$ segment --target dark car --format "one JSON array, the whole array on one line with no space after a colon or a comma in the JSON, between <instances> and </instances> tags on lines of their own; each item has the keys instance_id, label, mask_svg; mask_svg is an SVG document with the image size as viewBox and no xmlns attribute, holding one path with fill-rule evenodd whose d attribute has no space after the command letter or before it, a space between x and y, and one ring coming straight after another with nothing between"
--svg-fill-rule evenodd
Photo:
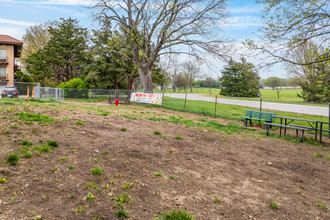
<instances>
[{"instance_id":1,"label":"dark car","mask_svg":"<svg viewBox=\"0 0 330 220\"><path fill-rule=\"evenodd\" d=\"M2 89L1 96L2 94L2 98L17 98L19 97L19 93L17 89L14 87L6 87L3 91Z\"/></svg>"}]
</instances>

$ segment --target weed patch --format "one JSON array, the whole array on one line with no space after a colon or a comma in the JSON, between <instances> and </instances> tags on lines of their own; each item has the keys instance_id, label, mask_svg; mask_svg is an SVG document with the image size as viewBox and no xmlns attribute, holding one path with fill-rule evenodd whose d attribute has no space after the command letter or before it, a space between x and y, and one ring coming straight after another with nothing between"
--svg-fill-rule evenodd
<instances>
[{"instance_id":1,"label":"weed patch","mask_svg":"<svg viewBox=\"0 0 330 220\"><path fill-rule=\"evenodd\" d=\"M33 121L44 122L48 122L52 123L56 120L54 118L47 115L36 114L28 113L20 112L22 113L18 113L15 115L18 115L20 120L27 121Z\"/></svg>"},{"instance_id":2,"label":"weed patch","mask_svg":"<svg viewBox=\"0 0 330 220\"><path fill-rule=\"evenodd\" d=\"M7 160L7 161L10 165L15 166L18 164L19 158L17 153L12 154L8 155Z\"/></svg>"},{"instance_id":3,"label":"weed patch","mask_svg":"<svg viewBox=\"0 0 330 220\"><path fill-rule=\"evenodd\" d=\"M103 168L95 167L97 168L93 168L92 170L92 174L95 175L103 175Z\"/></svg>"},{"instance_id":4,"label":"weed patch","mask_svg":"<svg viewBox=\"0 0 330 220\"><path fill-rule=\"evenodd\" d=\"M180 210L178 211L174 210L170 213L163 213L162 216L156 218L153 220L195 220L195 218L190 214L186 211L184 210Z\"/></svg>"}]
</instances>

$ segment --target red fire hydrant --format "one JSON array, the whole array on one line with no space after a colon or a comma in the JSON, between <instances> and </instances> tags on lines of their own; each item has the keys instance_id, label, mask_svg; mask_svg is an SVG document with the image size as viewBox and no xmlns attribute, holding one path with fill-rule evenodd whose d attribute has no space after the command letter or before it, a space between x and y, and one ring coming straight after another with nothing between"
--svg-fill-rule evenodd
<instances>
[{"instance_id":1,"label":"red fire hydrant","mask_svg":"<svg viewBox=\"0 0 330 220\"><path fill-rule=\"evenodd\" d=\"M115 102L116 106L118 106L119 102L118 97Z\"/></svg>"}]
</instances>

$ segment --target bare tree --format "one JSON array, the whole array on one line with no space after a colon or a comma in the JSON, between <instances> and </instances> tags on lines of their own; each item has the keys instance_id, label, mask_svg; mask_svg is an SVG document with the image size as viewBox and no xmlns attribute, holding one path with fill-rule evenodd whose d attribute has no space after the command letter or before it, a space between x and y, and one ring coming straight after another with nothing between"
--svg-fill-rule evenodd
<instances>
[{"instance_id":1,"label":"bare tree","mask_svg":"<svg viewBox=\"0 0 330 220\"><path fill-rule=\"evenodd\" d=\"M319 47L311 41L308 41L298 47L295 48L290 54L290 59L294 60L296 64L297 63L301 64L305 63L308 63L312 61L318 57L324 56L327 52L323 47ZM295 77L306 79L313 74L313 65L298 65L291 63L287 63L286 66L289 74Z\"/></svg>"},{"instance_id":2,"label":"bare tree","mask_svg":"<svg viewBox=\"0 0 330 220\"><path fill-rule=\"evenodd\" d=\"M32 26L26 28L26 31L22 38L23 38L24 45L20 59L20 61L24 64L26 64L25 61L28 56L32 54L45 47L49 40L51 36L51 35L48 30L50 26L54 27L58 25L59 24L55 21L51 21L53 22L49 22Z\"/></svg>"},{"instance_id":3,"label":"bare tree","mask_svg":"<svg viewBox=\"0 0 330 220\"><path fill-rule=\"evenodd\" d=\"M297 60L292 59L291 55L294 50L307 42L312 40L317 43L317 47L329 47L330 33L329 29L330 25L330 0L257 0L257 2L264 6L263 13L263 17L265 24L262 28L261 40L268 43L265 44L256 43L252 41L248 41L247 44L252 49L265 55L272 60L269 62L272 64L282 62L286 62L297 65L310 65L322 62L326 62L330 60L329 49L323 56L313 57L315 59L304 60L304 62L297 62Z\"/></svg>"},{"instance_id":4,"label":"bare tree","mask_svg":"<svg viewBox=\"0 0 330 220\"><path fill-rule=\"evenodd\" d=\"M173 63L172 68L171 66L170 72L172 84L172 88L174 93L176 92L176 90L178 79L179 70L177 64L175 63Z\"/></svg>"},{"instance_id":5,"label":"bare tree","mask_svg":"<svg viewBox=\"0 0 330 220\"><path fill-rule=\"evenodd\" d=\"M181 88L183 87L186 94L187 91L187 87L189 86L190 77L189 79L189 74L182 72L180 72L177 77L177 80L176 85L180 88ZM179 93L180 91L180 90L179 88Z\"/></svg>"},{"instance_id":6,"label":"bare tree","mask_svg":"<svg viewBox=\"0 0 330 220\"><path fill-rule=\"evenodd\" d=\"M192 87L194 80L202 76L201 75L201 74L199 66L195 63L197 63L197 60L191 61L193 60L190 60L183 63L182 64L182 71L188 74L189 82L190 91L191 93L193 92Z\"/></svg>"},{"instance_id":7,"label":"bare tree","mask_svg":"<svg viewBox=\"0 0 330 220\"><path fill-rule=\"evenodd\" d=\"M214 84L215 80L216 79L214 79L210 76L206 76L205 79L207 85L209 86L210 90L210 96L212 92L212 85Z\"/></svg>"},{"instance_id":8,"label":"bare tree","mask_svg":"<svg viewBox=\"0 0 330 220\"><path fill-rule=\"evenodd\" d=\"M224 58L226 53L224 52L223 41L213 35L218 33L217 29L227 14L225 7L226 0L98 0L92 8L96 10L95 16L99 21L105 18L113 23L113 26L122 31L124 35L128 40L131 46L133 56L132 61L136 66L145 91L152 91L152 68L154 64L161 56L171 54L180 54L180 53L192 55L199 59L203 58L202 54L205 52L211 53L220 58Z\"/></svg>"}]
</instances>

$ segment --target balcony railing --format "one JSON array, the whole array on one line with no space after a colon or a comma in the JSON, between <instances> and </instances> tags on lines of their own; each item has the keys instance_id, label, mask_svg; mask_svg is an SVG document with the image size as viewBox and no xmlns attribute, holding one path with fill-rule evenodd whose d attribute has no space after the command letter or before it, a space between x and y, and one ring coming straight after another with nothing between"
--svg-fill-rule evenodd
<instances>
[{"instance_id":1,"label":"balcony railing","mask_svg":"<svg viewBox=\"0 0 330 220\"><path fill-rule=\"evenodd\" d=\"M0 56L0 64L8 64L8 57L6 56Z\"/></svg>"},{"instance_id":2,"label":"balcony railing","mask_svg":"<svg viewBox=\"0 0 330 220\"><path fill-rule=\"evenodd\" d=\"M6 76L0 76L0 82L7 81L8 81Z\"/></svg>"}]
</instances>

